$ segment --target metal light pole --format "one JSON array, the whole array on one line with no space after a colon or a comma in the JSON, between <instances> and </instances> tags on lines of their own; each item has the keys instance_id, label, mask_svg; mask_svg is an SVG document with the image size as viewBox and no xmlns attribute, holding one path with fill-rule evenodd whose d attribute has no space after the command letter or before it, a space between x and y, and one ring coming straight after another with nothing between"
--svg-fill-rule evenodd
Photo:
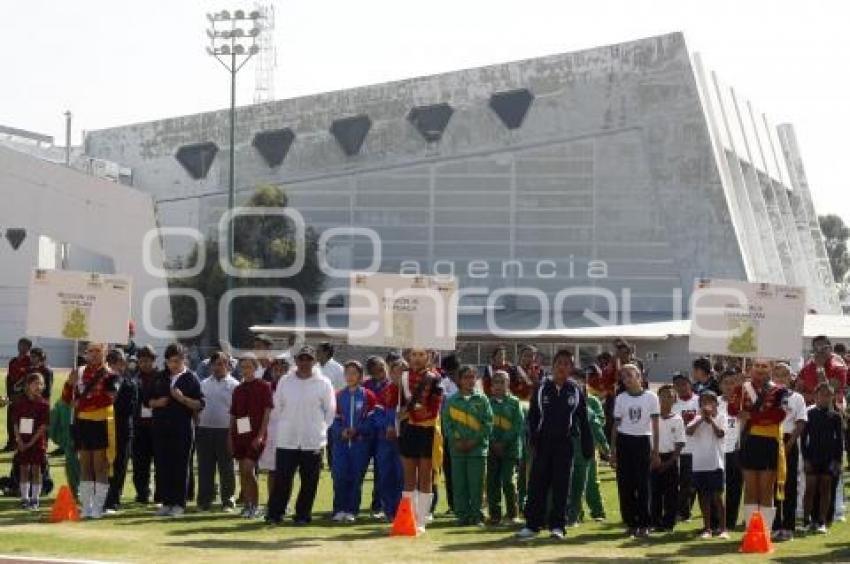
<instances>
[{"instance_id":1,"label":"metal light pole","mask_svg":"<svg viewBox=\"0 0 850 564\"><path fill-rule=\"evenodd\" d=\"M229 157L228 212L232 213L235 201L235 172L236 76L239 70L260 50L257 39L262 32L259 22L264 16L256 10L246 14L244 10L235 10L232 14L226 10L214 13L208 13L207 18L212 26L206 30L211 43L206 50L209 55L213 57L227 70L231 77L229 127ZM228 261L233 265L234 249L234 231L232 218L228 223L227 235L228 239ZM233 321L232 311L228 310L228 338L233 339ZM233 276L226 274L226 288L229 292L234 286ZM248 32L240 26L249 21L253 26ZM242 42L251 42L247 46ZM229 308L233 307L231 301Z\"/></svg>"}]
</instances>

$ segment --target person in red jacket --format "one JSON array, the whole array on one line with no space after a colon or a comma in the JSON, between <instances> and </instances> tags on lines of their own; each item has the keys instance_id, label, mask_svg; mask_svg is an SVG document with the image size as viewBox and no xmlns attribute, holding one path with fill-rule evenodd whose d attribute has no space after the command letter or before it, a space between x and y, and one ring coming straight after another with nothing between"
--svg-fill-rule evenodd
<instances>
[{"instance_id":1,"label":"person in red jacket","mask_svg":"<svg viewBox=\"0 0 850 564\"><path fill-rule=\"evenodd\" d=\"M515 378L515 369L508 360L508 351L506 345L498 345L491 353L490 363L484 369L484 373L481 382L483 393L489 398L491 394L491 389L492 375L497 371L503 371L509 374L513 381Z\"/></svg>"},{"instance_id":2,"label":"person in red jacket","mask_svg":"<svg viewBox=\"0 0 850 564\"><path fill-rule=\"evenodd\" d=\"M7 443L3 449L4 452L11 452L16 450L16 445L12 421L13 407L16 401L24 396L24 383L27 376L30 372L33 364L30 354L32 347L32 341L24 336L17 342L18 355L9 361L6 377L6 397L10 408L7 412Z\"/></svg>"},{"instance_id":3,"label":"person in red jacket","mask_svg":"<svg viewBox=\"0 0 850 564\"><path fill-rule=\"evenodd\" d=\"M519 399L524 402L530 401L532 393L541 380L544 376L540 361L538 349L532 345L526 345L521 348L519 359L519 363L515 368L513 373L509 372L510 380L510 392Z\"/></svg>"},{"instance_id":4,"label":"person in red jacket","mask_svg":"<svg viewBox=\"0 0 850 564\"><path fill-rule=\"evenodd\" d=\"M442 396L439 377L431 368L429 350L415 346L406 353L410 369L401 379L401 407L398 414L400 422L399 449L402 459L404 474L404 488L402 496L412 499L417 526L423 531L429 514L433 495L433 469L441 467L442 441L439 424Z\"/></svg>"},{"instance_id":5,"label":"person in red jacket","mask_svg":"<svg viewBox=\"0 0 850 564\"><path fill-rule=\"evenodd\" d=\"M813 405L815 401L815 391L819 383L824 382L830 384L835 391L835 407L842 411L844 407L847 381L848 369L846 364L840 355L834 353L830 340L825 336L821 335L816 337L812 340L813 354L800 371L797 380L797 390L803 395L807 405Z\"/></svg>"},{"instance_id":6,"label":"person in red jacket","mask_svg":"<svg viewBox=\"0 0 850 564\"><path fill-rule=\"evenodd\" d=\"M13 411L14 432L17 445L16 460L20 466L20 492L23 509L37 510L39 506L39 497L41 492L43 467L47 461L47 429L49 421L49 405L42 395L45 381L40 373L31 373L24 380L25 395L16 402Z\"/></svg>"},{"instance_id":7,"label":"person in red jacket","mask_svg":"<svg viewBox=\"0 0 850 564\"><path fill-rule=\"evenodd\" d=\"M744 493L744 522L748 523L753 512L759 509L763 516L767 530L771 531L776 511L774 504L774 491L778 499L784 498L785 468L782 423L786 416L785 405L788 392L786 388L770 381L775 362L756 358L749 372L749 377L742 384L736 385L728 403L728 415L738 418L741 431L740 466L743 471L745 488Z\"/></svg>"}]
</instances>

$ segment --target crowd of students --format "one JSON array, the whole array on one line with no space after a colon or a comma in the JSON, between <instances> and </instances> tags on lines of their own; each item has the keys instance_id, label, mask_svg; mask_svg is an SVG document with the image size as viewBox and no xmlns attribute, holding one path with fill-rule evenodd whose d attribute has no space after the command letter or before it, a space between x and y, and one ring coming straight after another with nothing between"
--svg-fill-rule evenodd
<instances>
[{"instance_id":1,"label":"crowd of students","mask_svg":"<svg viewBox=\"0 0 850 564\"><path fill-rule=\"evenodd\" d=\"M605 520L608 515L599 488L598 461L607 461L615 469L619 508L627 535L639 538L672 531L678 522L689 520L696 499L702 514L701 538L723 537L759 510L778 541L790 539L800 525L821 534L844 512L842 465L845 442L847 351L824 337L813 339L813 352L795 376L784 361L697 358L688 373L674 373L653 392L631 345L620 338L590 366L578 367L570 349L556 351L546 372L541 355L533 345L521 348L516 366L509 362L507 348L497 346L484 370L421 348L337 364L330 342L273 356L269 339L259 335L252 351L234 359L218 350L192 372L182 345L175 343L164 349L162 366L153 347L86 345L84 364L70 373L54 408L49 407L52 376L43 353L23 338L7 375L10 441L23 507L38 509L49 435L65 453L67 476L86 518L96 518L119 509L129 460L138 504L157 503L157 515L179 517L194 494L194 463L197 459L197 510L211 511L217 496L222 512L237 510L236 463L242 516L277 524L290 514L295 524L310 523L325 456L333 479L333 521L354 522L360 515L364 477L371 463L375 481L370 508L374 516L392 522L402 497L410 500L418 527L424 531L436 506L436 484L441 473L450 510L460 526L522 525L516 536L529 541L545 530L555 539L586 519ZM269 497L262 512L258 478L267 472ZM290 508L295 473L301 481L294 508Z\"/></svg>"}]
</instances>

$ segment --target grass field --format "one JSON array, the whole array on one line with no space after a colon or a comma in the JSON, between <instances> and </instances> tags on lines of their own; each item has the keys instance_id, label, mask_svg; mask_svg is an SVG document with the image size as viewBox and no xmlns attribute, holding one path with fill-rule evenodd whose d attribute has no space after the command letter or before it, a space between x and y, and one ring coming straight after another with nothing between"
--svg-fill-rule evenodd
<instances>
[{"instance_id":1,"label":"grass field","mask_svg":"<svg viewBox=\"0 0 850 564\"><path fill-rule=\"evenodd\" d=\"M497 562L541 561L588 562L612 559L676 562L699 560L712 562L765 560L762 555L738 555L741 532L734 533L731 541L695 539L699 519L680 525L674 533L639 541L624 538L619 520L612 472L606 468L601 475L609 522L589 523L570 530L565 541L551 541L547 538L524 544L512 539L513 528L492 528L456 527L450 517L444 517L445 503L443 499L437 518L426 534L414 539L387 537L388 526L366 517L354 525L330 523L331 481L329 473L323 473L312 526L303 527L285 526L273 527L221 513L196 513L191 505L186 515L176 520L154 517L152 508L133 504L134 491L130 478L124 491L124 508L120 513L96 522L49 524L46 519L51 500L44 500L42 512L34 514L17 510L17 499L0 499L0 555L45 556L129 562L259 562L289 560L304 562L363 562L436 561ZM803 537L777 545L770 559L782 562L837 561L850 559L850 525L838 522L828 535ZM65 482L61 459L51 458L52 474L58 485ZM0 456L0 474L8 474L11 455ZM371 494L371 478L367 476L363 500ZM57 371L57 392L67 371ZM5 441L5 417L1 417L0 430Z\"/></svg>"}]
</instances>

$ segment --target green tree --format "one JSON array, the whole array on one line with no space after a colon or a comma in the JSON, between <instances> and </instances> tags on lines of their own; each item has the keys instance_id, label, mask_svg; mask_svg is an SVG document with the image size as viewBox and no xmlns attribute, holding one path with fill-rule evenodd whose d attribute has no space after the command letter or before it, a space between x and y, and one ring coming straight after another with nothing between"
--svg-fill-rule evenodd
<instances>
[{"instance_id":1,"label":"green tree","mask_svg":"<svg viewBox=\"0 0 850 564\"><path fill-rule=\"evenodd\" d=\"M263 216L240 216L234 222L234 266L238 269L280 269L292 265L296 257L296 230L292 221L277 215ZM206 259L203 269L196 277L185 279L171 279L171 288L192 288L198 290L205 298L207 324L200 341L202 345L215 345L219 340L218 311L220 299L226 290L226 277L219 264L218 240L206 240ZM250 278L235 276L233 288L266 288L289 289L296 291L308 307L322 290L325 276L318 266L318 236L313 229L308 227L305 234L304 265L296 275L286 278ZM272 296L238 298L232 302L233 330L232 343L244 346L251 340L250 325L271 323L280 316L286 319L294 320L294 307L290 301ZM259 186L247 204L248 207L285 208L289 201L282 189L275 186ZM193 300L176 296L172 298L173 329L186 329L195 325L197 312ZM195 264L199 255L199 249L195 248L186 263Z\"/></svg>"},{"instance_id":2,"label":"green tree","mask_svg":"<svg viewBox=\"0 0 850 564\"><path fill-rule=\"evenodd\" d=\"M850 269L850 253L848 250L847 242L850 237L850 229L844 223L840 216L832 214L818 217L821 230L824 236L827 253L829 258L835 280L840 284L845 280L845 277Z\"/></svg>"}]
</instances>

